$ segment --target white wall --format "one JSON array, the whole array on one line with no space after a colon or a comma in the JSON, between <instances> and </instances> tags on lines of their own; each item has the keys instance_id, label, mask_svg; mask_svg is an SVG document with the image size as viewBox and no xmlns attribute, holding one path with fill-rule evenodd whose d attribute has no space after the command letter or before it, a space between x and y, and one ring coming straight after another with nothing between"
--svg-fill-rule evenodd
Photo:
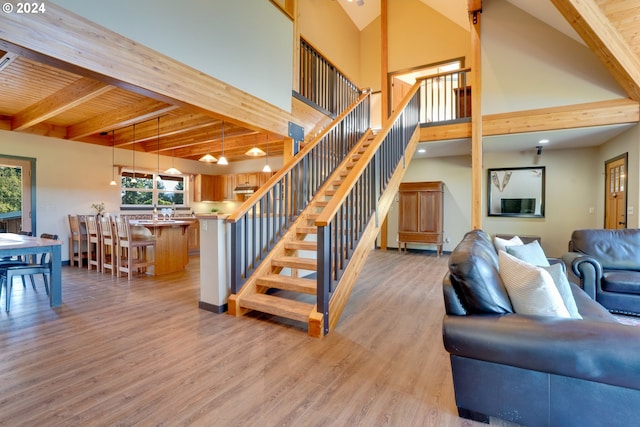
<instances>
[{"instance_id":1,"label":"white wall","mask_svg":"<svg viewBox=\"0 0 640 427\"><path fill-rule=\"evenodd\" d=\"M504 0L494 0L483 3L481 39L482 43L482 111L484 115L498 113L623 98L627 97L605 68L588 48L528 14Z\"/></svg>"},{"instance_id":2,"label":"white wall","mask_svg":"<svg viewBox=\"0 0 640 427\"><path fill-rule=\"evenodd\" d=\"M602 208L602 193L596 190L602 178L600 172L603 167L599 160L599 149L595 147L575 150L551 150L543 152L539 159L534 159L531 153L506 152L485 154L483 172L483 199L482 206L484 230L491 235L504 234L534 235L542 237L542 245L548 256L559 256L566 251L571 232L578 228L595 228L603 226L598 213ZM402 182L443 181L445 185L444 204L444 238L451 240L443 246L445 251L451 251L471 227L471 160L468 156L425 159L413 159ZM545 218L488 217L487 210L486 192L488 168L525 167L544 166L546 170ZM396 202L391 208L388 219L388 245L394 248L397 244L398 206ZM409 244L408 248L425 249L436 249L432 246ZM590 208L594 208L594 212L590 214Z\"/></svg>"},{"instance_id":3,"label":"white wall","mask_svg":"<svg viewBox=\"0 0 640 427\"><path fill-rule=\"evenodd\" d=\"M605 162L623 154L628 152L627 176L628 174L627 187L627 205L628 209L627 218L627 228L636 228L640 227L640 222L638 210L640 207L640 125L635 125L634 127L599 147L598 154L598 168L593 172L598 174L600 178L597 189L598 194L601 195L599 203L598 216L598 226L603 228L604 222L605 174Z\"/></svg>"},{"instance_id":4,"label":"white wall","mask_svg":"<svg viewBox=\"0 0 640 427\"><path fill-rule=\"evenodd\" d=\"M264 100L286 111L291 112L292 67L293 49L292 43L293 23L281 11L267 0L182 0L178 1L160 0L54 0L61 6L107 28Z\"/></svg>"},{"instance_id":5,"label":"white wall","mask_svg":"<svg viewBox=\"0 0 640 427\"><path fill-rule=\"evenodd\" d=\"M36 196L36 233L40 234L44 232L58 234L64 242L62 253L63 261L68 259L67 240L70 233L66 214L87 214L93 212L91 205L97 202L105 202L107 212L120 212L120 188L108 185L112 178L112 150L108 147L0 130L0 157L7 155L36 159L35 174ZM262 158L238 162L233 162L225 166L175 158L175 166L185 174L227 174L260 171L266 161ZM158 160L157 155L137 152L135 163L138 170L156 171ZM133 152L128 150L115 149L115 164L131 167L133 163ZM210 211L210 205L206 203L189 203L196 213ZM160 156L160 170L168 168L174 162L170 157ZM269 161L274 171L282 167L282 157L270 157ZM193 201L193 194L191 190L189 200ZM193 184L193 178L188 184Z\"/></svg>"}]
</instances>

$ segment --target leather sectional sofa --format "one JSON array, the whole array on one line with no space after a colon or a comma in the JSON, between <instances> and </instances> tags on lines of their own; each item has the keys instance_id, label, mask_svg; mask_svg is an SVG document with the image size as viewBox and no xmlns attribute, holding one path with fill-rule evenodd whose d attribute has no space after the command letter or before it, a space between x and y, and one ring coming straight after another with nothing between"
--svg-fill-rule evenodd
<instances>
[{"instance_id":1,"label":"leather sectional sofa","mask_svg":"<svg viewBox=\"0 0 640 427\"><path fill-rule=\"evenodd\" d=\"M450 355L456 403L460 417L487 422L491 416L530 426L626 426L635 424L640 416L640 327L618 324L617 319L573 283L571 288L582 319L533 316L515 314L499 274L497 254L488 235L479 229L467 233L449 257L449 270L443 281L444 300L446 312L443 322L443 343Z\"/></svg>"},{"instance_id":2,"label":"leather sectional sofa","mask_svg":"<svg viewBox=\"0 0 640 427\"><path fill-rule=\"evenodd\" d=\"M640 229L586 229L573 231L569 245L569 252L562 256L565 263L577 277L584 291L593 299L612 312L640 316Z\"/></svg>"}]
</instances>

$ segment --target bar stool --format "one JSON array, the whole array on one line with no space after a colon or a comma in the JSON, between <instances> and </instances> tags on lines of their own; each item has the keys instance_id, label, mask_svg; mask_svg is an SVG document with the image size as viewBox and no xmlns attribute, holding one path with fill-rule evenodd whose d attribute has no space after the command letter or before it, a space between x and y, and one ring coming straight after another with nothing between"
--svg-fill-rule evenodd
<instances>
[{"instance_id":1,"label":"bar stool","mask_svg":"<svg viewBox=\"0 0 640 427\"><path fill-rule=\"evenodd\" d=\"M121 272L126 273L130 281L134 271L141 271L146 272L147 268L155 265L155 259L149 259L150 255L149 252L153 253L153 258L155 258L153 251L148 251L149 248L155 248L155 237L140 236L132 237L130 224L128 218L120 216L116 218L117 248L118 257L117 264L118 264L117 273L118 277Z\"/></svg>"},{"instance_id":2,"label":"bar stool","mask_svg":"<svg viewBox=\"0 0 640 427\"><path fill-rule=\"evenodd\" d=\"M110 269L112 277L117 270L117 256L116 239L114 233L114 226L110 217L106 216L102 216L99 222L100 226L101 244L100 252L101 260L101 271L104 273Z\"/></svg>"},{"instance_id":3,"label":"bar stool","mask_svg":"<svg viewBox=\"0 0 640 427\"><path fill-rule=\"evenodd\" d=\"M69 260L71 267L76 263L79 268L83 266L83 260L87 258L87 251L88 243L86 231L83 234L81 227L79 215L68 215L71 234L69 238Z\"/></svg>"},{"instance_id":4,"label":"bar stool","mask_svg":"<svg viewBox=\"0 0 640 427\"><path fill-rule=\"evenodd\" d=\"M97 217L92 215L86 215L87 235L87 267L90 271L94 265L97 271L100 272L102 268L101 249L101 237Z\"/></svg>"}]
</instances>

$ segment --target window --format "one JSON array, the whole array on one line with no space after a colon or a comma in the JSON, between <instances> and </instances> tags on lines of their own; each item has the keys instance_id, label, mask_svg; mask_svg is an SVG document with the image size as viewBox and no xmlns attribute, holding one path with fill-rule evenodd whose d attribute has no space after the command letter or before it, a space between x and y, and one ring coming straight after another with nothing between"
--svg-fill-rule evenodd
<instances>
[{"instance_id":1,"label":"window","mask_svg":"<svg viewBox=\"0 0 640 427\"><path fill-rule=\"evenodd\" d=\"M158 174L127 170L123 170L121 176L121 203L123 207L150 207L155 206L185 206L186 194L186 177L182 175L178 175Z\"/></svg>"}]
</instances>

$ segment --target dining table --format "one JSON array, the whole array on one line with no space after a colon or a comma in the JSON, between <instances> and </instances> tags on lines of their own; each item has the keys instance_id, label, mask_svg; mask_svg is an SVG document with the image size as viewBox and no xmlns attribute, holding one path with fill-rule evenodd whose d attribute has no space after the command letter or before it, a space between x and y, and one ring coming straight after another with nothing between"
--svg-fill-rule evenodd
<instances>
[{"instance_id":1,"label":"dining table","mask_svg":"<svg viewBox=\"0 0 640 427\"><path fill-rule=\"evenodd\" d=\"M0 257L28 256L46 253L51 253L50 295L50 307L56 307L62 305L62 288L61 265L61 250L62 242L59 240L21 235L12 233L0 233Z\"/></svg>"}]
</instances>

